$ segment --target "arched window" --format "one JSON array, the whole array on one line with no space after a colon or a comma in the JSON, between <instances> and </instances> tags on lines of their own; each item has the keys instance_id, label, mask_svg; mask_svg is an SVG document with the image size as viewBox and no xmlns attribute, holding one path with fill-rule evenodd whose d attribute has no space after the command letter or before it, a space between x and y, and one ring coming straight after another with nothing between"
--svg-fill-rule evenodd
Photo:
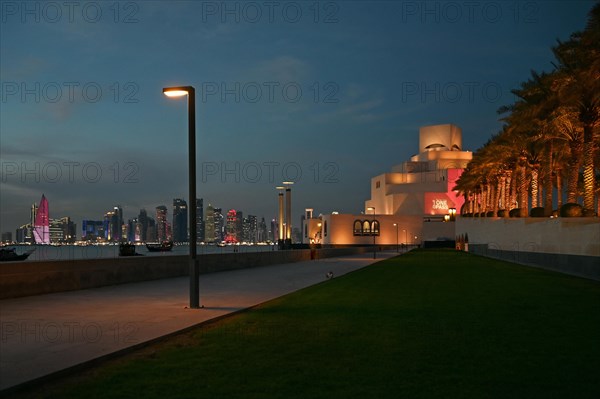
<instances>
[{"instance_id":1,"label":"arched window","mask_svg":"<svg viewBox=\"0 0 600 399\"><path fill-rule=\"evenodd\" d=\"M363 234L362 231L362 222L359 220L355 220L353 226L353 232L354 236L360 236Z\"/></svg>"},{"instance_id":2,"label":"arched window","mask_svg":"<svg viewBox=\"0 0 600 399\"><path fill-rule=\"evenodd\" d=\"M371 235L374 235L379 236L380 230L380 225L379 221L375 220L372 221Z\"/></svg>"},{"instance_id":3,"label":"arched window","mask_svg":"<svg viewBox=\"0 0 600 399\"><path fill-rule=\"evenodd\" d=\"M371 227L369 221L365 220L362 224L362 234L365 235L370 235L371 233Z\"/></svg>"}]
</instances>

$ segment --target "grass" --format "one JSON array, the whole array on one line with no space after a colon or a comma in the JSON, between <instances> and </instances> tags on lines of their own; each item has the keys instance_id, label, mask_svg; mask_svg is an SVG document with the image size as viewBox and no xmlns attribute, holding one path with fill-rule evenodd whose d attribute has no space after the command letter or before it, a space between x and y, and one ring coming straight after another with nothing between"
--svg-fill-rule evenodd
<instances>
[{"instance_id":1,"label":"grass","mask_svg":"<svg viewBox=\"0 0 600 399\"><path fill-rule=\"evenodd\" d=\"M255 309L223 320L107 363L91 371L25 393L23 397L114 398L381 398L599 398L600 391L600 283L447 250L417 250L277 299Z\"/></svg>"}]
</instances>

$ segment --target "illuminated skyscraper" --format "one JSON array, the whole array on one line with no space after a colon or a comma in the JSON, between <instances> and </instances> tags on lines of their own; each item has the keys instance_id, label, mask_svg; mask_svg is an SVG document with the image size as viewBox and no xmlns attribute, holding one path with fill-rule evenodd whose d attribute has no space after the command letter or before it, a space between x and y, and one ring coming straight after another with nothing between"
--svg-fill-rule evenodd
<instances>
[{"instance_id":1,"label":"illuminated skyscraper","mask_svg":"<svg viewBox=\"0 0 600 399\"><path fill-rule=\"evenodd\" d=\"M257 217L253 215L249 215L243 218L242 228L243 234L243 241L250 243L256 243L258 240L258 234Z\"/></svg>"},{"instance_id":2,"label":"illuminated skyscraper","mask_svg":"<svg viewBox=\"0 0 600 399\"><path fill-rule=\"evenodd\" d=\"M33 233L35 242L39 244L50 244L49 216L49 207L48 202L44 194L42 196L39 207L37 210L35 217L35 221L33 229Z\"/></svg>"},{"instance_id":3,"label":"illuminated skyscraper","mask_svg":"<svg viewBox=\"0 0 600 399\"><path fill-rule=\"evenodd\" d=\"M232 209L227 212L227 220L225 230L226 231L225 238L226 243L238 243L238 231L237 227L238 223L238 218L236 210Z\"/></svg>"},{"instance_id":4,"label":"illuminated skyscraper","mask_svg":"<svg viewBox=\"0 0 600 399\"><path fill-rule=\"evenodd\" d=\"M196 213L197 235L197 239L199 243L205 241L205 231L203 201L202 197L196 200Z\"/></svg>"},{"instance_id":5,"label":"illuminated skyscraper","mask_svg":"<svg viewBox=\"0 0 600 399\"><path fill-rule=\"evenodd\" d=\"M101 240L105 237L104 232L103 221L83 220L82 223L82 240L92 241Z\"/></svg>"},{"instance_id":6,"label":"illuminated skyscraper","mask_svg":"<svg viewBox=\"0 0 600 399\"><path fill-rule=\"evenodd\" d=\"M205 230L205 242L209 243L213 243L215 240L215 226L214 213L214 209L210 203L209 203L207 207L206 212L204 224Z\"/></svg>"},{"instance_id":7,"label":"illuminated skyscraper","mask_svg":"<svg viewBox=\"0 0 600 399\"><path fill-rule=\"evenodd\" d=\"M161 205L156 208L156 215L157 235L157 239L159 242L166 241L168 236L167 215L167 209L165 205Z\"/></svg>"},{"instance_id":8,"label":"illuminated skyscraper","mask_svg":"<svg viewBox=\"0 0 600 399\"><path fill-rule=\"evenodd\" d=\"M173 220L172 224L173 228L172 237L173 235L173 241L178 242L188 242L187 226L188 228L188 215L187 204L185 200L181 199L173 199Z\"/></svg>"},{"instance_id":9,"label":"illuminated skyscraper","mask_svg":"<svg viewBox=\"0 0 600 399\"><path fill-rule=\"evenodd\" d=\"M225 233L224 228L224 217L222 214L222 209L220 208L214 208L214 234L215 240L216 242L220 242L224 241L225 236L224 233Z\"/></svg>"}]
</instances>

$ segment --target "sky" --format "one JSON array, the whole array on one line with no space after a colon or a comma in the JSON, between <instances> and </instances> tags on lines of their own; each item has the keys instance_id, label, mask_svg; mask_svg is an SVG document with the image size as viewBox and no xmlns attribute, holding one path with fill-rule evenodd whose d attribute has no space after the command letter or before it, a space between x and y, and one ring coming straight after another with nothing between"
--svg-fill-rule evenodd
<instances>
[{"instance_id":1,"label":"sky","mask_svg":"<svg viewBox=\"0 0 600 399\"><path fill-rule=\"evenodd\" d=\"M136 217L142 207L152 214L157 205L167 205L171 217L173 198L187 198L188 183L187 100L168 98L161 93L164 86L192 85L196 90L197 164L197 196L216 207L234 209L269 220L277 215L277 187L283 180L293 180L293 215L297 219L308 206L318 213L361 213L369 196L370 179L407 160L418 151L418 129L424 125L452 123L463 129L463 149L474 151L502 128L496 109L515 100L510 91L529 78L531 70L548 71L553 69L551 46L584 28L593 1L262 1L252 2L230 1L0 1L0 8L0 232L11 231L28 222L31 203L39 203L42 193L48 198L51 218L70 216L80 231L82 219L99 220L117 204L123 208L125 220Z\"/></svg>"}]
</instances>

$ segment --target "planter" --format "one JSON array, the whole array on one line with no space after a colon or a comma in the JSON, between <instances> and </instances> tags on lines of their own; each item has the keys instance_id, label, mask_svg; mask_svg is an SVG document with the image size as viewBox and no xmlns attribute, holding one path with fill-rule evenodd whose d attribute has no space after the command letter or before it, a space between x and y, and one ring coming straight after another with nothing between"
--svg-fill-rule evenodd
<instances>
[{"instance_id":1,"label":"planter","mask_svg":"<svg viewBox=\"0 0 600 399\"><path fill-rule=\"evenodd\" d=\"M583 210L582 206L576 203L565 203L560 209L560 216L563 217L581 217L583 214Z\"/></svg>"},{"instance_id":2,"label":"planter","mask_svg":"<svg viewBox=\"0 0 600 399\"><path fill-rule=\"evenodd\" d=\"M530 214L531 217L545 217L545 209L542 207L534 207L536 208L532 208Z\"/></svg>"}]
</instances>

